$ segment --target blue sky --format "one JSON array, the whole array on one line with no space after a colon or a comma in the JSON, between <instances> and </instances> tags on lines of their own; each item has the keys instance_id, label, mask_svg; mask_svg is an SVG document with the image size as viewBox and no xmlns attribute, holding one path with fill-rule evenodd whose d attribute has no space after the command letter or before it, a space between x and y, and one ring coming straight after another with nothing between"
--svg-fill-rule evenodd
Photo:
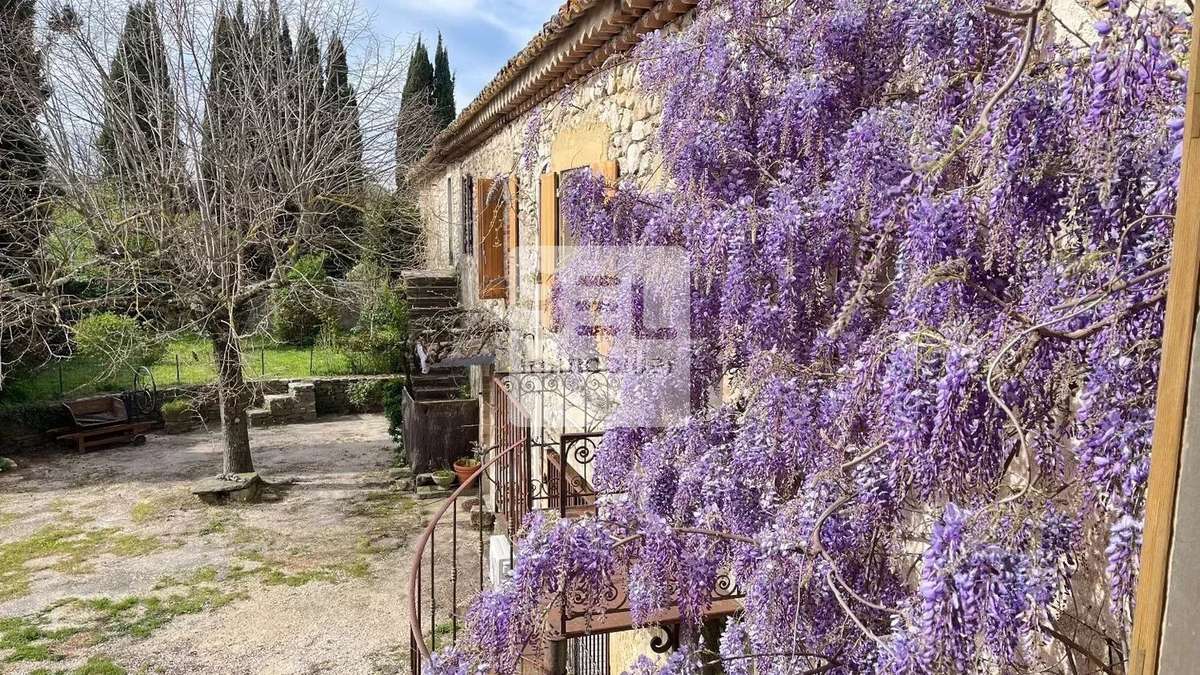
<instances>
[{"instance_id":1,"label":"blue sky","mask_svg":"<svg viewBox=\"0 0 1200 675\"><path fill-rule=\"evenodd\" d=\"M449 51L451 66L456 75L456 102L460 109L468 105L510 57L516 54L562 4L562 0L363 0L367 10L373 14L375 32L381 36L394 37L402 41L419 33L424 35L431 56L440 29Z\"/></svg>"}]
</instances>

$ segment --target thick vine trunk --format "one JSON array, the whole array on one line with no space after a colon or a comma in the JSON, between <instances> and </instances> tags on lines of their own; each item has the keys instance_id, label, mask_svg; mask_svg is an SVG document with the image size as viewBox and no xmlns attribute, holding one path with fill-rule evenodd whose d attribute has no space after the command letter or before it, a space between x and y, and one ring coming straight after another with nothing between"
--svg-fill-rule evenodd
<instances>
[{"instance_id":1,"label":"thick vine trunk","mask_svg":"<svg viewBox=\"0 0 1200 675\"><path fill-rule=\"evenodd\" d=\"M212 332L211 337L215 355L222 430L224 438L223 474L254 472L254 467L249 444L247 411L249 399L244 377L239 345L236 337L225 323Z\"/></svg>"}]
</instances>

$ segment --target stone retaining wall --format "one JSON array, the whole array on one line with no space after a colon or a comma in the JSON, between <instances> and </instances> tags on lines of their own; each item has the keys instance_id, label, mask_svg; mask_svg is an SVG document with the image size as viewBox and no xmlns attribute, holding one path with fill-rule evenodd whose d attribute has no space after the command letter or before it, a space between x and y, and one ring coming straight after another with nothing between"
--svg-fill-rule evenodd
<instances>
[{"instance_id":1,"label":"stone retaining wall","mask_svg":"<svg viewBox=\"0 0 1200 675\"><path fill-rule=\"evenodd\" d=\"M60 402L41 403L0 408L0 457L66 448L62 444L49 437L46 431L71 426L71 420ZM266 395L288 394L290 382L309 382L313 384L311 405L317 416L382 412L382 393L377 386L374 395L364 406L351 403L351 388L360 383L395 381L397 376L384 375L380 376L344 376L287 380L262 380L249 383L254 387L254 401L251 407L262 406ZM184 397L192 399L205 423L218 425L220 416L215 389L212 385L160 388L162 403ZM302 421L313 419L306 405ZM289 423L302 420L298 418L276 423Z\"/></svg>"}]
</instances>

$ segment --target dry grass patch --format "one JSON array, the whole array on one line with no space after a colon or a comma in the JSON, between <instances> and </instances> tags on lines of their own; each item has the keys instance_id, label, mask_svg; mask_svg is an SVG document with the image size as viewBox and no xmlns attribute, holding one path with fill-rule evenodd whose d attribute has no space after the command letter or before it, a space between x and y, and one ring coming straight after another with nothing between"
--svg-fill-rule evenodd
<instances>
[{"instance_id":1,"label":"dry grass patch","mask_svg":"<svg viewBox=\"0 0 1200 675\"><path fill-rule=\"evenodd\" d=\"M138 501L131 509L131 520L136 524L148 523L161 518L172 512L178 511L195 510L203 508L203 504L193 497L188 490L176 490Z\"/></svg>"},{"instance_id":2,"label":"dry grass patch","mask_svg":"<svg viewBox=\"0 0 1200 675\"><path fill-rule=\"evenodd\" d=\"M124 533L119 528L85 529L80 521L69 521L43 527L24 539L0 544L0 603L29 593L32 575L36 572L49 569L66 574L84 574L91 571L93 559L101 555L114 555L120 557L139 557L161 548L161 541L154 537L141 537Z\"/></svg>"}]
</instances>

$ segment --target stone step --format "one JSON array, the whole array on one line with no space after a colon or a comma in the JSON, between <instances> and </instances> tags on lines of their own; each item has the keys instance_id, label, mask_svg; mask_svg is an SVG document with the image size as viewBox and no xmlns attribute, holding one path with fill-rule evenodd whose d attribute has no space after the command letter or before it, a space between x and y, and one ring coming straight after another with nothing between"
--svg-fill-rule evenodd
<instances>
[{"instance_id":1,"label":"stone step","mask_svg":"<svg viewBox=\"0 0 1200 675\"><path fill-rule=\"evenodd\" d=\"M456 386L443 386L425 387L427 386L418 387L414 386L414 390L417 395L418 399L436 399L440 400L458 398L461 391L460 387Z\"/></svg>"},{"instance_id":2,"label":"stone step","mask_svg":"<svg viewBox=\"0 0 1200 675\"><path fill-rule=\"evenodd\" d=\"M429 288L433 287L448 288L457 288L458 284L457 277L453 276L433 275L412 275L404 277L404 283L409 288Z\"/></svg>"},{"instance_id":3,"label":"stone step","mask_svg":"<svg viewBox=\"0 0 1200 675\"><path fill-rule=\"evenodd\" d=\"M457 322L462 315L456 310L439 309L434 312L410 312L409 317L410 324L417 330L426 329L433 325Z\"/></svg>"},{"instance_id":4,"label":"stone step","mask_svg":"<svg viewBox=\"0 0 1200 675\"><path fill-rule=\"evenodd\" d=\"M445 305L439 306L435 305L427 306L410 306L409 313L410 318L437 316L456 316L461 314L460 306L456 305Z\"/></svg>"},{"instance_id":5,"label":"stone step","mask_svg":"<svg viewBox=\"0 0 1200 675\"><path fill-rule=\"evenodd\" d=\"M458 298L440 296L418 297L413 297L409 296L409 307L413 310L427 308L455 308L459 306Z\"/></svg>"},{"instance_id":6,"label":"stone step","mask_svg":"<svg viewBox=\"0 0 1200 675\"><path fill-rule=\"evenodd\" d=\"M447 298L457 300L459 299L459 290L457 285L442 284L444 285L411 286L406 288L406 294L409 299L420 298Z\"/></svg>"},{"instance_id":7,"label":"stone step","mask_svg":"<svg viewBox=\"0 0 1200 675\"><path fill-rule=\"evenodd\" d=\"M439 386L456 385L467 381L467 376L451 372L445 373L438 373L432 372L427 374L417 374L412 377L412 383L414 387L422 387Z\"/></svg>"},{"instance_id":8,"label":"stone step","mask_svg":"<svg viewBox=\"0 0 1200 675\"><path fill-rule=\"evenodd\" d=\"M248 423L251 428L255 428L271 426L273 422L273 418L271 412L266 409L258 408L260 409L252 409L248 411Z\"/></svg>"}]
</instances>

